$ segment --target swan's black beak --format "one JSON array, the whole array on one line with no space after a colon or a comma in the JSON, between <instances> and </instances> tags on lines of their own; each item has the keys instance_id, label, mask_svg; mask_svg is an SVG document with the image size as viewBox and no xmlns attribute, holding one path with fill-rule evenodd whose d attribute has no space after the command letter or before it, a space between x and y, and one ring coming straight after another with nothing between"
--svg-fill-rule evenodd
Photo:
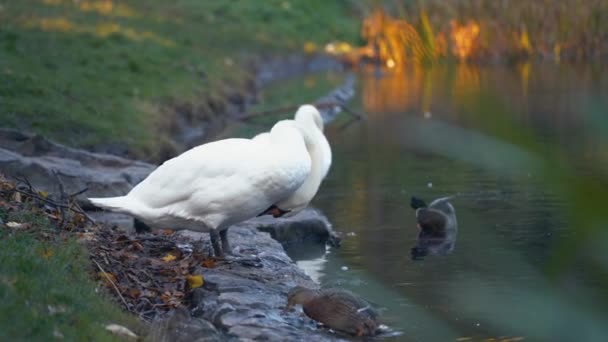
<instances>
[{"instance_id":1,"label":"swan's black beak","mask_svg":"<svg viewBox=\"0 0 608 342\"><path fill-rule=\"evenodd\" d=\"M411 208L415 210L420 208L424 208L427 207L426 203L421 199L414 196L412 196L411 199L410 204Z\"/></svg>"}]
</instances>

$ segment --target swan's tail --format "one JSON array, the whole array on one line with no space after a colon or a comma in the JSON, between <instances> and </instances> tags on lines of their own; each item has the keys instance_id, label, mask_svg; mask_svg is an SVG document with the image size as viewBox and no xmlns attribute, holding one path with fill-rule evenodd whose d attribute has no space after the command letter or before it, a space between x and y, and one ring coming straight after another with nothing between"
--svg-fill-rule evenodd
<instances>
[{"instance_id":1,"label":"swan's tail","mask_svg":"<svg viewBox=\"0 0 608 342\"><path fill-rule=\"evenodd\" d=\"M135 214L138 204L133 199L126 196L122 196L118 197L98 198L88 198L91 203L98 207L112 211L125 213L130 214Z\"/></svg>"}]
</instances>

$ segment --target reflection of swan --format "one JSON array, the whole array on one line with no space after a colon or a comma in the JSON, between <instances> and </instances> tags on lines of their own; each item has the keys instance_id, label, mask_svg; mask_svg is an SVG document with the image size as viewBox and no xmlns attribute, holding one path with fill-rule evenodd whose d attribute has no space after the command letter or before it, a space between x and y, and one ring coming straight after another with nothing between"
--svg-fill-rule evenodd
<instances>
[{"instance_id":1,"label":"reflection of swan","mask_svg":"<svg viewBox=\"0 0 608 342\"><path fill-rule=\"evenodd\" d=\"M327 254L328 248L325 243L320 243L316 241L309 241L286 245L284 247L287 254L296 264L299 268L303 270L315 283L319 284L322 276L324 275L325 265L327 262Z\"/></svg>"},{"instance_id":2,"label":"reflection of swan","mask_svg":"<svg viewBox=\"0 0 608 342\"><path fill-rule=\"evenodd\" d=\"M286 214L290 216L304 209L316 194L322 181L329 171L332 159L331 147L323 133L323 120L318 110L313 105L302 105L295 114L294 120L288 120L301 130L305 138L306 146L312 162L312 169L305 181L291 196L276 203L262 214L272 214L275 218ZM269 133L262 133L253 138L254 141L266 141L269 137Z\"/></svg>"},{"instance_id":3,"label":"reflection of swan","mask_svg":"<svg viewBox=\"0 0 608 342\"><path fill-rule=\"evenodd\" d=\"M312 168L311 157L306 147L315 142L317 132L311 129L317 119L315 112L308 110L296 114L298 125L294 125L291 120L278 122L271 130L267 139L226 139L198 146L162 164L125 196L109 198L90 198L91 202L100 207L133 215L152 227L180 229L209 232L215 254L221 256L230 250L227 238L227 227L256 216L274 204L279 204L311 178L311 172L315 172L314 179L321 179L324 171Z\"/></svg>"},{"instance_id":4,"label":"reflection of swan","mask_svg":"<svg viewBox=\"0 0 608 342\"><path fill-rule=\"evenodd\" d=\"M419 232L416 245L411 250L411 254L413 259L421 258L427 255L446 255L452 252L455 246L457 231L457 221L454 207L449 201L450 197L445 197L434 200L428 207L423 200L412 196L410 206L416 210L417 225L420 231Z\"/></svg>"},{"instance_id":5,"label":"reflection of swan","mask_svg":"<svg viewBox=\"0 0 608 342\"><path fill-rule=\"evenodd\" d=\"M320 284L322 275L324 277L325 264L327 263L327 259L325 255L316 259L308 260L301 260L295 261L297 266L305 272L305 274L309 276L315 283Z\"/></svg>"}]
</instances>

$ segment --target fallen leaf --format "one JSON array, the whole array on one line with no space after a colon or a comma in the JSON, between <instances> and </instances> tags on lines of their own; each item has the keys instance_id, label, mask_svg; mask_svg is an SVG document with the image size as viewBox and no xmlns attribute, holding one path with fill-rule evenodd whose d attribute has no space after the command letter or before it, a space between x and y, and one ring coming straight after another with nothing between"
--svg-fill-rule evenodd
<instances>
[{"instance_id":1,"label":"fallen leaf","mask_svg":"<svg viewBox=\"0 0 608 342\"><path fill-rule=\"evenodd\" d=\"M168 253L165 257L161 258L163 261L167 262L174 261L176 258L176 256L170 253Z\"/></svg>"},{"instance_id":2,"label":"fallen leaf","mask_svg":"<svg viewBox=\"0 0 608 342\"><path fill-rule=\"evenodd\" d=\"M141 291L137 289L132 288L127 290L127 294L132 298L139 298L140 294L141 296Z\"/></svg>"},{"instance_id":3,"label":"fallen leaf","mask_svg":"<svg viewBox=\"0 0 608 342\"><path fill-rule=\"evenodd\" d=\"M123 326L116 324L110 324L105 327L105 329L118 336L124 337L127 338L136 339L140 338L137 335L127 328Z\"/></svg>"},{"instance_id":4,"label":"fallen leaf","mask_svg":"<svg viewBox=\"0 0 608 342\"><path fill-rule=\"evenodd\" d=\"M66 313L67 311L66 307L65 307L61 305L53 306L54 305L49 305L47 306L49 313L50 314L52 315Z\"/></svg>"},{"instance_id":5,"label":"fallen leaf","mask_svg":"<svg viewBox=\"0 0 608 342\"><path fill-rule=\"evenodd\" d=\"M203 267L208 268L215 268L216 264L214 259L205 259L201 264Z\"/></svg>"},{"instance_id":6,"label":"fallen leaf","mask_svg":"<svg viewBox=\"0 0 608 342\"><path fill-rule=\"evenodd\" d=\"M174 230L168 229L163 229L160 231L162 235L169 236L174 234L175 232Z\"/></svg>"},{"instance_id":7,"label":"fallen leaf","mask_svg":"<svg viewBox=\"0 0 608 342\"><path fill-rule=\"evenodd\" d=\"M134 249L138 251L143 251L144 249L143 245L141 243L137 242L133 242L132 244L133 248Z\"/></svg>"},{"instance_id":8,"label":"fallen leaf","mask_svg":"<svg viewBox=\"0 0 608 342\"><path fill-rule=\"evenodd\" d=\"M87 242L95 240L95 234L91 232L86 232L82 233L77 233L77 236L78 242Z\"/></svg>"},{"instance_id":9,"label":"fallen leaf","mask_svg":"<svg viewBox=\"0 0 608 342\"><path fill-rule=\"evenodd\" d=\"M114 284L118 281L117 280L114 274L107 272L99 272L98 275L106 284L106 286L112 286L112 281Z\"/></svg>"},{"instance_id":10,"label":"fallen leaf","mask_svg":"<svg viewBox=\"0 0 608 342\"><path fill-rule=\"evenodd\" d=\"M204 282L203 280L203 276L201 275L189 275L185 277L188 283L190 288L193 289L197 288L202 286Z\"/></svg>"},{"instance_id":11,"label":"fallen leaf","mask_svg":"<svg viewBox=\"0 0 608 342\"><path fill-rule=\"evenodd\" d=\"M6 226L12 229L23 229L28 227L29 226L25 223L20 223L12 221L6 223Z\"/></svg>"},{"instance_id":12,"label":"fallen leaf","mask_svg":"<svg viewBox=\"0 0 608 342\"><path fill-rule=\"evenodd\" d=\"M54 253L51 249L45 248L43 248L40 252L41 255L46 259L47 259L53 256L54 254Z\"/></svg>"}]
</instances>

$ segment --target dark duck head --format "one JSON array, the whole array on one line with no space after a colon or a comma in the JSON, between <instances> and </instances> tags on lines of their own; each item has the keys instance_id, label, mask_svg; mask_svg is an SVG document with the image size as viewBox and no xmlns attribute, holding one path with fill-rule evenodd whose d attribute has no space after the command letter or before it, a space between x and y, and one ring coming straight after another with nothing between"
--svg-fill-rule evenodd
<instances>
[{"instance_id":1,"label":"dark duck head","mask_svg":"<svg viewBox=\"0 0 608 342\"><path fill-rule=\"evenodd\" d=\"M411 255L413 259L420 259L425 256L431 254L448 254L453 250L455 242L457 229L457 223L455 209L449 201L451 197L445 197L437 199L432 202L427 206L425 201L416 197L411 197L410 206L416 210L417 227L419 228L419 232L416 245L411 250Z\"/></svg>"}]
</instances>

